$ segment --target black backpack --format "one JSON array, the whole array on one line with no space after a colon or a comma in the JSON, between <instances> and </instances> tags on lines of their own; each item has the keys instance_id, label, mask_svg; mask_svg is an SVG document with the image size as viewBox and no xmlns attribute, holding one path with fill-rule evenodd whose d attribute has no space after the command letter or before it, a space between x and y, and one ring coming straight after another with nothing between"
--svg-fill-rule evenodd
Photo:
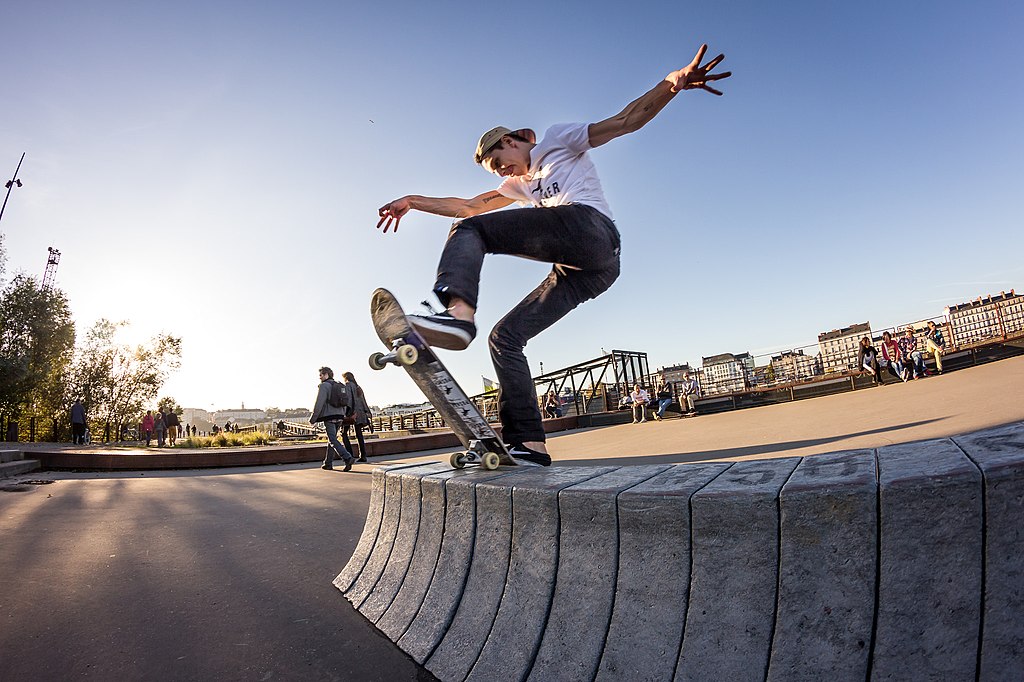
<instances>
[{"instance_id":1,"label":"black backpack","mask_svg":"<svg viewBox=\"0 0 1024 682\"><path fill-rule=\"evenodd\" d=\"M351 395L346 385L342 382L331 380L331 387L327 402L331 407L338 408L347 408L351 409L353 403Z\"/></svg>"}]
</instances>

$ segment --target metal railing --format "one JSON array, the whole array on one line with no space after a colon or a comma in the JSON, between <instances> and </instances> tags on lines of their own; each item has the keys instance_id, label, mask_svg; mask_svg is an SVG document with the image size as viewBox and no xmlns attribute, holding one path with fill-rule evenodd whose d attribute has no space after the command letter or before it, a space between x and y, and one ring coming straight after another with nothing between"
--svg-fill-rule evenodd
<instances>
[{"instance_id":1,"label":"metal railing","mask_svg":"<svg viewBox=\"0 0 1024 682\"><path fill-rule=\"evenodd\" d=\"M539 403L551 389L562 399L563 416L615 410L620 395L628 394L633 384L640 383L649 373L647 353L632 351L614 350L606 355L533 378ZM376 415L371 418L371 426L378 431L413 431L445 428L446 424L434 408L391 415ZM498 392L493 390L469 397L488 422L498 422Z\"/></svg>"}]
</instances>

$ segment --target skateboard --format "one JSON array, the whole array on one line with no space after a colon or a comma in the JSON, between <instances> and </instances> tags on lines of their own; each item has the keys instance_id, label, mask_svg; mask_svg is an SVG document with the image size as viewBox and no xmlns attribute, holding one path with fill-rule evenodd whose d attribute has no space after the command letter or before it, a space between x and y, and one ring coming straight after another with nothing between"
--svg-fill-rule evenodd
<instances>
[{"instance_id":1,"label":"skateboard","mask_svg":"<svg viewBox=\"0 0 1024 682\"><path fill-rule=\"evenodd\" d=\"M403 367L449 427L454 431L465 450L451 454L450 463L454 468L462 468L469 464L479 465L488 470L494 470L500 465L516 465L503 442L438 358L432 349L412 327L405 313L392 293L379 287L372 295L370 309L373 325L380 339L390 351L386 353L375 352L369 358L369 366L375 370L383 370L389 363Z\"/></svg>"}]
</instances>

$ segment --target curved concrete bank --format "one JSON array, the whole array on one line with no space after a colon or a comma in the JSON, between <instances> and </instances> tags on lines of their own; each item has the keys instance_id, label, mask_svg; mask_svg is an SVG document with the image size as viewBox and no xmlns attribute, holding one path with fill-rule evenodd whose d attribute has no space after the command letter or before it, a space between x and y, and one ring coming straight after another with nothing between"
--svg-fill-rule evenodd
<instances>
[{"instance_id":1,"label":"curved concrete bank","mask_svg":"<svg viewBox=\"0 0 1024 682\"><path fill-rule=\"evenodd\" d=\"M1015 679L1024 664L1024 423L959 437L801 458L659 466L451 470L445 462L376 469L369 513L357 550L334 582L357 609L400 647L442 680L711 680Z\"/></svg>"}]
</instances>

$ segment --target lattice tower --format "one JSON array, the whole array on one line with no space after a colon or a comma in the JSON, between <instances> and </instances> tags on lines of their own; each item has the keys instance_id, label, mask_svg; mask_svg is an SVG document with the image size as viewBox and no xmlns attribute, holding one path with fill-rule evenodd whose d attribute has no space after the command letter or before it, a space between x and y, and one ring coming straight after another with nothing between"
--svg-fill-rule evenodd
<instances>
[{"instance_id":1,"label":"lattice tower","mask_svg":"<svg viewBox=\"0 0 1024 682\"><path fill-rule=\"evenodd\" d=\"M61 252L52 247L48 247L49 254L42 282L41 289L46 290L52 287L55 279L57 268L60 260Z\"/></svg>"}]
</instances>

